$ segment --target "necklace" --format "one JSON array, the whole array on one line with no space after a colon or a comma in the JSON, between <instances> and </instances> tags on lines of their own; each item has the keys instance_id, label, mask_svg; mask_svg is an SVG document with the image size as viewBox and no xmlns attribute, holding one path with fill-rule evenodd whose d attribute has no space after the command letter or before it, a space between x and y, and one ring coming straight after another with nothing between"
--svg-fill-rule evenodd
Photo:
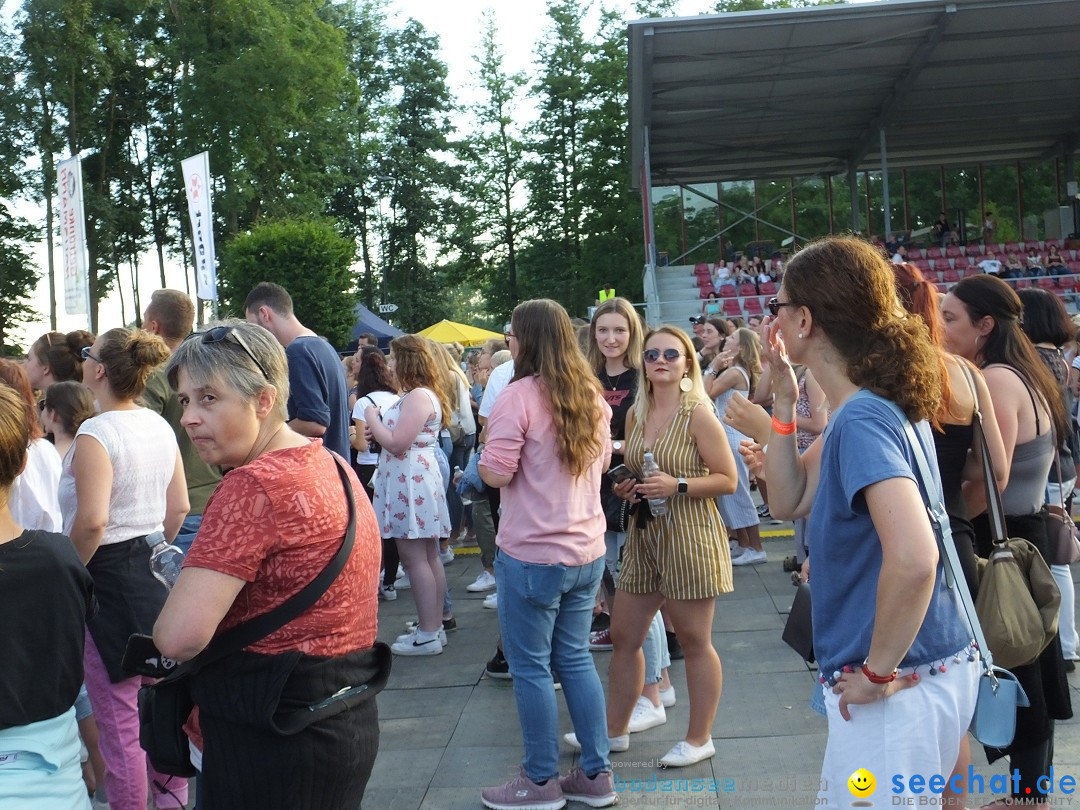
<instances>
[{"instance_id":1,"label":"necklace","mask_svg":"<svg viewBox=\"0 0 1080 810\"><path fill-rule=\"evenodd\" d=\"M609 390L614 391L619 389L623 376L632 371L632 369L627 369L613 377L606 372L606 369L603 373L603 383Z\"/></svg>"},{"instance_id":2,"label":"necklace","mask_svg":"<svg viewBox=\"0 0 1080 810\"><path fill-rule=\"evenodd\" d=\"M643 428L643 439L646 452L654 449L661 436L673 420L679 408L678 403L677 405L661 418L655 414L651 414ZM652 440L648 439L652 433Z\"/></svg>"}]
</instances>

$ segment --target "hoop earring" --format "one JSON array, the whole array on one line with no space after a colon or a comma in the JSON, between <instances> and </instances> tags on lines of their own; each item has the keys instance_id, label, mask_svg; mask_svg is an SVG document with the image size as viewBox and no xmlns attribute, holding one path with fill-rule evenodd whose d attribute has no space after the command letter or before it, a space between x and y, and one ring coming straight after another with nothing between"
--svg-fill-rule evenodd
<instances>
[{"instance_id":1,"label":"hoop earring","mask_svg":"<svg viewBox=\"0 0 1080 810\"><path fill-rule=\"evenodd\" d=\"M684 393L689 393L693 388L693 384L688 376L684 376L680 381L679 386L680 390Z\"/></svg>"}]
</instances>

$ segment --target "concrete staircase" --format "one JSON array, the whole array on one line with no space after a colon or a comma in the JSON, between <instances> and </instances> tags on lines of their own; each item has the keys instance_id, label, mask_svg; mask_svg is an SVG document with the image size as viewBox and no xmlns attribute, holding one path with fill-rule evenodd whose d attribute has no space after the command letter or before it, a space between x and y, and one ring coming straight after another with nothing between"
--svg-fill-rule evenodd
<instances>
[{"instance_id":1,"label":"concrete staircase","mask_svg":"<svg viewBox=\"0 0 1080 810\"><path fill-rule=\"evenodd\" d=\"M689 317L701 315L702 303L693 270L693 265L680 265L655 268L659 310L659 323L650 325L669 324L690 332Z\"/></svg>"}]
</instances>

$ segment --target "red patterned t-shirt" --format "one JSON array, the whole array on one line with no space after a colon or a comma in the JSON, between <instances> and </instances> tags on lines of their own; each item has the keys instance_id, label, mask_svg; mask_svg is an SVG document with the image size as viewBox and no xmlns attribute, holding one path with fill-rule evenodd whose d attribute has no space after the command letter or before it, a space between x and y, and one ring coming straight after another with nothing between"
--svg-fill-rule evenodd
<instances>
[{"instance_id":1,"label":"red patterned t-shirt","mask_svg":"<svg viewBox=\"0 0 1080 810\"><path fill-rule=\"evenodd\" d=\"M272 609L296 593L320 573L339 548L347 526L348 510L336 463L318 439L307 446L264 453L250 463L227 473L206 505L201 527L183 565L217 571L247 581L219 626L218 633ZM380 538L373 510L352 469L348 471L356 505L356 537L350 559L328 591L303 615L246 649L267 655L295 650L314 655L338 655L373 646L377 632L377 581L380 557Z\"/></svg>"}]
</instances>

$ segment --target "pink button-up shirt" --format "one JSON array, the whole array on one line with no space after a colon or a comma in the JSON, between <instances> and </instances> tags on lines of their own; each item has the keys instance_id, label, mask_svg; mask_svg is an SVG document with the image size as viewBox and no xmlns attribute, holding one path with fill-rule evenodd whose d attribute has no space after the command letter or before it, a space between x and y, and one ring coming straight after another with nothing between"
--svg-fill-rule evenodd
<instances>
[{"instance_id":1,"label":"pink button-up shirt","mask_svg":"<svg viewBox=\"0 0 1080 810\"><path fill-rule=\"evenodd\" d=\"M523 562L577 566L591 562L604 554L606 522L599 498L601 476L611 461L611 444L609 430L611 409L597 394L603 412L602 423L596 426L604 441L603 453L578 477L573 476L558 456L553 421L544 384L534 376L510 384L498 397L487 424L487 438L481 463L494 474L514 476L502 490L502 517L497 539L498 546L512 557Z\"/></svg>"}]
</instances>

